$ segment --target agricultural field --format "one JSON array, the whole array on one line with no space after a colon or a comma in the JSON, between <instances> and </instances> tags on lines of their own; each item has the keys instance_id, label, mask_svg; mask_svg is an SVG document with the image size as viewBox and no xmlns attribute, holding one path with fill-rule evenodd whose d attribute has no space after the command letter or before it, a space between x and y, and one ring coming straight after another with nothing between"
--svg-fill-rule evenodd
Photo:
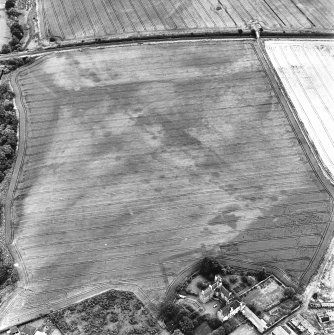
<instances>
[{"instance_id":1,"label":"agricultural field","mask_svg":"<svg viewBox=\"0 0 334 335\"><path fill-rule=\"evenodd\" d=\"M75 1L69 0L37 0L38 6L40 35L43 40L47 40L52 37L60 40L80 41L82 40L107 37L153 35L160 33L180 33L198 31L231 31L236 32L237 29L249 29L250 22L259 21L265 30L271 30L286 31L306 29L321 30L334 30L334 4L329 0L319 0L315 1L303 0L299 1L291 0L239 0L235 1L227 0L181 0L177 1L147 0L130 1L126 0L79 0Z\"/></svg>"},{"instance_id":2,"label":"agricultural field","mask_svg":"<svg viewBox=\"0 0 334 335\"><path fill-rule=\"evenodd\" d=\"M323 41L267 41L266 48L271 61L296 111L296 114L302 125L305 136L309 139L315 154L322 166L325 172L334 184L334 56L334 43Z\"/></svg>"},{"instance_id":3,"label":"agricultural field","mask_svg":"<svg viewBox=\"0 0 334 335\"><path fill-rule=\"evenodd\" d=\"M20 290L6 309L0 328L46 311L68 305L91 288L128 286L132 289L139 287L149 302L156 303L162 298L166 289L181 271L207 253L240 257L252 261L264 261L282 268L296 281L307 282L316 269L332 230L331 223L332 204L330 195L318 177L303 150L267 74L256 43L252 41L243 42L213 40L136 44L96 50L73 51L49 55L18 71L12 79L21 116L20 130L22 162L14 192L12 210L12 246L21 276Z\"/></svg>"}]
</instances>

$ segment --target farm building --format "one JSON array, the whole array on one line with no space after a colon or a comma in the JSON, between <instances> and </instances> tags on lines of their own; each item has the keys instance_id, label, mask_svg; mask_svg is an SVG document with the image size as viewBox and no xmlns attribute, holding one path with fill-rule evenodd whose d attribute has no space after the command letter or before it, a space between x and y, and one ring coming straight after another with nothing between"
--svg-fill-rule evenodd
<instances>
[{"instance_id":1,"label":"farm building","mask_svg":"<svg viewBox=\"0 0 334 335\"><path fill-rule=\"evenodd\" d=\"M217 314L218 319L222 322L229 320L232 316L236 315L237 313L245 308L245 306L243 303L236 300L235 300L230 303L226 303L228 304L223 308L218 311Z\"/></svg>"},{"instance_id":2,"label":"farm building","mask_svg":"<svg viewBox=\"0 0 334 335\"><path fill-rule=\"evenodd\" d=\"M289 325L292 328L298 333L298 332L301 333L306 334L307 332L312 335L316 333L312 325L300 315L298 315L296 316L290 320Z\"/></svg>"},{"instance_id":3,"label":"farm building","mask_svg":"<svg viewBox=\"0 0 334 335\"><path fill-rule=\"evenodd\" d=\"M333 321L333 317L332 319L327 313L318 313L317 316L318 320L321 324L328 323L332 321Z\"/></svg>"}]
</instances>

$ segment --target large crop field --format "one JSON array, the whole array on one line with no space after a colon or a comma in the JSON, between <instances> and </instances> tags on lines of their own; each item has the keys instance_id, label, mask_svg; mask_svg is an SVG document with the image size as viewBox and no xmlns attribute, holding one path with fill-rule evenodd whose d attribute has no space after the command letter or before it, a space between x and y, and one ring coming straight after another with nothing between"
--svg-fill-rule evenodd
<instances>
[{"instance_id":1,"label":"large crop field","mask_svg":"<svg viewBox=\"0 0 334 335\"><path fill-rule=\"evenodd\" d=\"M314 153L322 163L324 169L334 184L334 57L334 43L322 41L279 41L270 41L266 43L266 48L273 64L296 110L298 116L304 128L305 134L313 144Z\"/></svg>"},{"instance_id":2,"label":"large crop field","mask_svg":"<svg viewBox=\"0 0 334 335\"><path fill-rule=\"evenodd\" d=\"M64 40L81 40L105 37L133 35L146 35L171 32L176 33L199 31L222 31L242 29L249 29L249 24L254 21L259 21L265 30L274 30L285 31L305 29L334 30L334 4L329 0L319 0L315 1L303 0L239 0L235 1L227 0L180 0L176 1L148 0L138 0L134 1L124 0L38 0L40 27L40 34L42 39L47 39L51 37L57 37Z\"/></svg>"},{"instance_id":3,"label":"large crop field","mask_svg":"<svg viewBox=\"0 0 334 335\"><path fill-rule=\"evenodd\" d=\"M2 327L39 311L65 304L77 294L91 287L105 284L111 287L121 282L139 286L151 300L157 302L178 273L207 252L238 257L252 261L264 261L282 268L295 280L305 282L313 273L323 253L324 238L329 235L332 209L331 198L318 178L303 151L264 69L255 42L207 41L164 43L121 46L100 50L88 50L55 54L42 58L27 69L23 68L13 79L13 85L24 106L26 115L25 154L13 200L13 246L17 252L17 261L23 275L21 285L24 289L8 309L1 323ZM21 108L21 121L25 114Z\"/></svg>"}]
</instances>

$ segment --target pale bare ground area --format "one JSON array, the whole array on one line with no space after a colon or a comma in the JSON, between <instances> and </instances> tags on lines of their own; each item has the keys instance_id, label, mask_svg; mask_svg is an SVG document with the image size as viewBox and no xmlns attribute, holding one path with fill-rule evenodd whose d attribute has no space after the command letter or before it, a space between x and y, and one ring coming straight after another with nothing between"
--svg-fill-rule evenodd
<instances>
[{"instance_id":1,"label":"pale bare ground area","mask_svg":"<svg viewBox=\"0 0 334 335\"><path fill-rule=\"evenodd\" d=\"M9 302L0 324L1 328L49 310L61 307L108 288L126 286L132 290L138 289L147 300L156 303L162 298L167 287L180 271L208 252L219 255L239 256L251 261L269 262L283 269L296 281L307 281L317 267L317 262L323 251L323 242L329 231L332 210L331 197L316 176L303 151L262 66L254 42L198 41L120 46L103 50L88 50L51 55L36 62L27 69L22 68L13 79L13 85L26 111L26 150L22 169L14 195L13 214L14 235L13 244L22 277L16 298ZM21 109L21 121L25 113Z\"/></svg>"},{"instance_id":2,"label":"pale bare ground area","mask_svg":"<svg viewBox=\"0 0 334 335\"><path fill-rule=\"evenodd\" d=\"M248 324L244 324L236 329L236 330L231 333L231 335L259 335L255 328Z\"/></svg>"},{"instance_id":3,"label":"pale bare ground area","mask_svg":"<svg viewBox=\"0 0 334 335\"><path fill-rule=\"evenodd\" d=\"M11 35L10 30L7 24L7 16L5 10L5 4L6 0L0 0L0 50L3 44L7 44L11 38Z\"/></svg>"},{"instance_id":4,"label":"pale bare ground area","mask_svg":"<svg viewBox=\"0 0 334 335\"><path fill-rule=\"evenodd\" d=\"M334 4L328 0L319 0L315 1L303 0L298 1L292 0L190 0L165 1L159 0L97 0L93 1L87 0L38 0L38 13L40 24L40 35L42 39L47 40L51 37L55 37L61 40L76 41L97 38L134 35L152 35L164 33L172 33L176 34L187 32L233 31L235 34L238 29L250 29L250 24L255 21L259 22L265 30L287 31L309 29L325 31L334 29Z\"/></svg>"},{"instance_id":5,"label":"pale bare ground area","mask_svg":"<svg viewBox=\"0 0 334 335\"><path fill-rule=\"evenodd\" d=\"M320 278L317 283L317 289L314 291L319 293L319 299L320 301L329 302L334 302L334 255L332 254L328 261Z\"/></svg>"},{"instance_id":6,"label":"pale bare ground area","mask_svg":"<svg viewBox=\"0 0 334 335\"><path fill-rule=\"evenodd\" d=\"M303 126L305 131L305 135L311 142L314 148L315 154L322 163L323 169L334 184L334 43L330 41L270 41L266 43L266 48L273 64L296 111L297 115Z\"/></svg>"}]
</instances>

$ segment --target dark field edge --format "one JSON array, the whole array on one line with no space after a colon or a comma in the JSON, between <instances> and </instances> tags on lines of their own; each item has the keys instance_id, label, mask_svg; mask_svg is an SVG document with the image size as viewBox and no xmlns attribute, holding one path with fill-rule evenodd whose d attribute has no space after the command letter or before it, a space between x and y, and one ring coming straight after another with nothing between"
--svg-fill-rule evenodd
<instances>
[{"instance_id":1,"label":"dark field edge","mask_svg":"<svg viewBox=\"0 0 334 335\"><path fill-rule=\"evenodd\" d=\"M301 276L299 280L299 285L301 289L304 289L314 275L316 271L324 260L327 249L332 239L334 231L334 219L333 215L334 207L334 186L330 179L325 174L326 169L318 158L318 154L314 151L314 147L298 117L298 114L292 102L273 65L270 60L270 58L266 51L264 43L262 40L258 40L257 45L253 45L255 51L264 70L267 74L272 88L280 103L290 125L307 159L309 164L318 180L330 197L331 209L330 219L325 229L325 231L317 248L307 268Z\"/></svg>"},{"instance_id":2,"label":"dark field edge","mask_svg":"<svg viewBox=\"0 0 334 335\"><path fill-rule=\"evenodd\" d=\"M57 45L44 47L38 50L17 52L13 52L9 54L0 55L0 59L6 60L15 57L20 57L38 55L49 52L56 51L64 51L89 46L99 48L105 46L138 43L186 40L215 39L249 39L255 39L255 32L250 29L240 29L236 28L231 30L213 29L192 29L176 31L167 31L123 34L98 38L87 38L84 40L69 40L63 41ZM310 30L263 30L260 36L266 38L309 39L330 39L334 38L334 29L328 30Z\"/></svg>"},{"instance_id":3,"label":"dark field edge","mask_svg":"<svg viewBox=\"0 0 334 335\"><path fill-rule=\"evenodd\" d=\"M255 54L259 60L265 73L268 77L270 84L299 143L311 167L317 178L331 199L331 218L326 228L321 241L308 267L302 275L299 284L300 289L303 290L324 258L327 247L331 241L334 230L333 220L334 192L334 187L325 176L314 155L312 150L312 146L304 135L301 125L297 117L297 113L289 99L287 93L271 63L263 43L252 38L253 41L242 41L249 44L253 47ZM23 99L21 88L18 82L18 78L22 71L28 70L44 61L44 57L40 57L37 61L14 72L11 78L12 87L16 95L16 103L19 113L19 141L18 152L13 173L6 200L5 209L5 221L6 241L13 258L21 261L22 268L18 268L20 278L19 287L3 305L0 310L0 315L6 315L6 311L9 309L13 302L13 298L25 293L28 293L25 287L28 283L28 274L16 245L12 243L14 239L13 215L12 208L14 193L16 190L24 163L26 148L26 144L27 130L26 126L27 118L27 111ZM105 285L98 285L95 289L88 290L79 296L75 296L68 298L56 303L52 308L62 308L83 300L107 290ZM148 299L143 291L136 285L119 281L114 283L110 281L110 285L121 286L120 288L114 288L121 290L125 286L136 294L139 298L151 311L155 312L154 304ZM39 317L45 308L36 310L21 316L21 320L15 324L21 324ZM268 264L268 269L275 268L286 281L290 280L284 271ZM232 264L240 263L239 257L230 257L225 260ZM264 266L267 264L253 263L249 262L244 267ZM179 274L178 278L187 272L197 266L193 265L186 269ZM200 40L208 36L201 36L197 38L192 34L190 39ZM0 331L8 330L8 326L3 327L0 323ZM133 40L128 41L132 44ZM215 38L218 36L211 36ZM167 296L169 289L167 289Z\"/></svg>"},{"instance_id":4,"label":"dark field edge","mask_svg":"<svg viewBox=\"0 0 334 335\"><path fill-rule=\"evenodd\" d=\"M205 28L183 29L171 31L156 31L148 32L124 33L111 36L94 37L82 39L68 39L58 42L57 46L47 46L42 49L48 50L57 49L62 47L66 47L82 45L101 44L109 43L146 40L156 40L193 38L214 38L219 37L223 38L248 37L255 37L255 32L249 28L239 28L229 29L224 29L220 28L216 29L212 28L211 29ZM295 37L320 38L334 36L334 29L313 29L297 30L292 29L282 30L270 30L265 28L261 33L262 36L271 37L283 37L285 36L291 38Z\"/></svg>"}]
</instances>

